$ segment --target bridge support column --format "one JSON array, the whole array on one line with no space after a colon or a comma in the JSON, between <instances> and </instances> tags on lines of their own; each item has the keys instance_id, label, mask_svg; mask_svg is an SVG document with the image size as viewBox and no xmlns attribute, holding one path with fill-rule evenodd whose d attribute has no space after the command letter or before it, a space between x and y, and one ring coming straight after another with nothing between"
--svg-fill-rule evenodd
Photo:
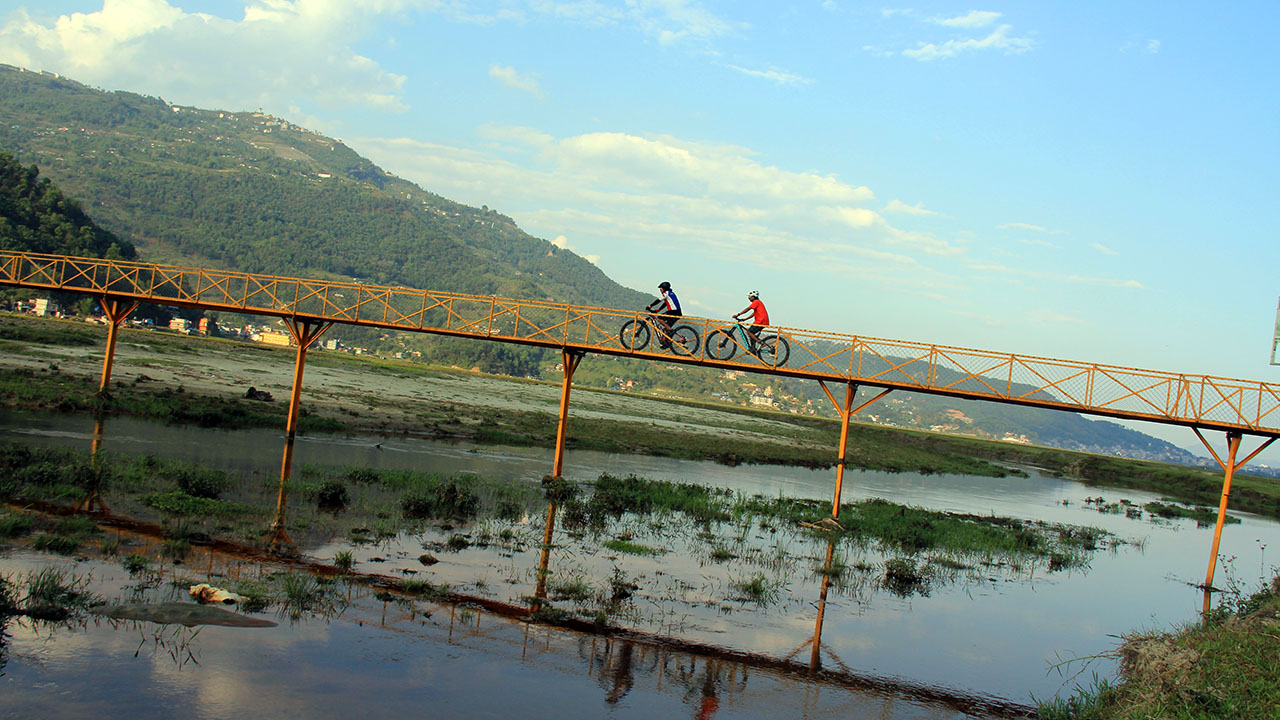
<instances>
[{"instance_id":1,"label":"bridge support column","mask_svg":"<svg viewBox=\"0 0 1280 720\"><path fill-rule=\"evenodd\" d=\"M561 394L552 476L559 478L562 474L564 448L567 431L568 408L573 375L584 354L583 352L565 349L562 353L562 361L564 376Z\"/></svg>"},{"instance_id":2,"label":"bridge support column","mask_svg":"<svg viewBox=\"0 0 1280 720\"><path fill-rule=\"evenodd\" d=\"M846 391L843 403L838 402L825 383L819 380L820 385L841 417L841 433L839 445L835 486L831 520L838 522L841 501L843 478L846 465L847 444L849 427L851 416L880 400L892 390L887 388L875 397L856 408L852 407L853 400L858 388L858 384L850 382L846 386Z\"/></svg>"},{"instance_id":3,"label":"bridge support column","mask_svg":"<svg viewBox=\"0 0 1280 720\"><path fill-rule=\"evenodd\" d=\"M553 543L557 506L556 501L549 501L544 529L544 538L542 546L532 608L535 612L540 606L540 602L546 598L546 588L549 571L549 563L550 553Z\"/></svg>"},{"instance_id":4,"label":"bridge support column","mask_svg":"<svg viewBox=\"0 0 1280 720\"><path fill-rule=\"evenodd\" d=\"M104 392L108 389L113 365L114 351L118 329L128 316L132 312L138 307L139 302L135 301L131 302L104 296L100 302L108 322L108 334L99 392Z\"/></svg>"},{"instance_id":5,"label":"bridge support column","mask_svg":"<svg viewBox=\"0 0 1280 720\"><path fill-rule=\"evenodd\" d=\"M305 366L307 349L332 326L333 322L326 322L286 318L285 322L294 341L297 345L295 367L286 432L288 439L292 441L296 432L300 394Z\"/></svg>"},{"instance_id":6,"label":"bridge support column","mask_svg":"<svg viewBox=\"0 0 1280 720\"><path fill-rule=\"evenodd\" d=\"M287 484L291 471L293 450L298 421L300 397L307 351L312 344L332 326L332 322L315 321L286 318L285 323L297 347L292 388L286 426L286 441L283 453L276 516L271 527L272 536L269 543L273 550L291 546L291 542L284 530Z\"/></svg>"},{"instance_id":7,"label":"bridge support column","mask_svg":"<svg viewBox=\"0 0 1280 720\"><path fill-rule=\"evenodd\" d=\"M1222 530L1224 525L1230 490L1234 472L1246 464L1276 440L1274 437L1267 440L1259 447L1242 460L1236 460L1242 437L1239 431L1228 431L1226 435L1227 441L1227 457L1225 461L1219 456L1197 428L1193 427L1193 431L1218 463L1224 470L1224 480L1206 577L1203 587L1205 591L1203 609L1206 613L1210 608L1210 594L1215 573Z\"/></svg>"}]
</instances>

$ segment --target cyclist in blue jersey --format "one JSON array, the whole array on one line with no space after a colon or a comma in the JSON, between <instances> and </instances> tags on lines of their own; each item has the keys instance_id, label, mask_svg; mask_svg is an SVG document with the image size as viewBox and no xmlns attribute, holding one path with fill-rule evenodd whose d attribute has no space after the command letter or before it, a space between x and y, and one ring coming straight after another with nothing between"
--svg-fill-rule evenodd
<instances>
[{"instance_id":1,"label":"cyclist in blue jersey","mask_svg":"<svg viewBox=\"0 0 1280 720\"><path fill-rule=\"evenodd\" d=\"M659 284L659 297L647 306L647 311L659 313L656 319L665 327L665 332L659 338L659 346L664 349L669 348L671 343L670 333L676 317L681 317L682 313L680 303L669 282L664 281Z\"/></svg>"}]
</instances>

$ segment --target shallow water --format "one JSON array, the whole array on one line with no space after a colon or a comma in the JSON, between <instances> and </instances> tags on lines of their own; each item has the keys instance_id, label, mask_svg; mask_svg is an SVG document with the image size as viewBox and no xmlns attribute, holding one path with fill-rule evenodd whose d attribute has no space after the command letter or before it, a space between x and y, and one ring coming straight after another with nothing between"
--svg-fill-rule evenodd
<instances>
[{"instance_id":1,"label":"shallow water","mask_svg":"<svg viewBox=\"0 0 1280 720\"><path fill-rule=\"evenodd\" d=\"M821 564L826 547L782 529L751 529L729 563L708 562L705 550L673 524L632 518L624 527L634 541L670 550L656 557L611 554L589 539L572 542L561 533L549 560L552 577L581 576L599 587L616 571L644 581L624 624L646 632L808 664L820 607L823 611L820 666L850 677L891 681L907 688L939 688L1022 703L1071 690L1096 672L1104 678L1115 670L1111 660L1096 660L1077 678L1078 663L1053 670L1054 663L1114 650L1118 635L1134 630L1165 629L1197 619L1204 595L1192 586L1203 580L1213 530L1186 520L1152 522L1097 512L1084 498L1127 499L1139 505L1159 497L1134 491L1113 492L1041 475L1002 478L846 472L844 500L874 497L934 509L1097 526L1129 542L1096 553L1086 568L1050 573L1043 567L974 566L933 584L927 595L901 597L881 588L873 576L851 573L822 593L822 577L811 571ZM458 665L426 671L436 689L441 681L486 694L456 677L461 666L496 682L500 671L521 676L533 703L547 677L507 666L514 651L501 641L448 650L406 639L403 647L358 625L316 622L271 631L278 658L343 647L333 660L305 659L320 665L283 691L290 695L321 692L326 672L369 673L387 663L436 664L438 651ZM294 468L310 465L416 469L535 481L550 471L550 451L536 448L507 448L396 437L302 437L295 446ZM391 573L408 569L466 592L514 601L532 594L540 553L473 548L445 556L427 571L415 561L424 541L443 538L429 533L353 549L343 538L304 553L328 559L339 549L352 549L360 569ZM712 463L570 451L563 474L575 480L592 480L602 472L725 487L741 492L829 499L835 471L763 466L728 467ZM205 430L110 418L102 447L119 453L150 453L265 474L278 473L282 440L278 432ZM1229 576L1251 587L1274 572L1265 550L1280 547L1280 524L1235 512L1244 522L1225 527L1216 584L1225 587ZM0 414L0 439L88 448L94 424L87 418ZM729 584L760 570L786 582L775 601L763 604L735 600ZM675 703L660 691L647 695L637 679L632 703L655 703L636 713L695 714L684 693ZM832 692L778 675L742 694L766 687L805 708L801 698ZM919 709L911 701L872 711L893 718L951 716L956 710ZM880 565L885 556L874 549L842 547L836 551L846 564ZM510 526L534 548L541 542L541 516ZM506 691L477 699L474 718L498 712ZM735 711L722 702L717 716L752 715L750 702ZM556 683L593 685L598 700L601 682L559 678ZM407 680L405 698L431 691ZM60 635L46 645L51 650L68 642ZM581 716L599 716L599 702ZM238 697L226 708L241 712Z\"/></svg>"}]
</instances>

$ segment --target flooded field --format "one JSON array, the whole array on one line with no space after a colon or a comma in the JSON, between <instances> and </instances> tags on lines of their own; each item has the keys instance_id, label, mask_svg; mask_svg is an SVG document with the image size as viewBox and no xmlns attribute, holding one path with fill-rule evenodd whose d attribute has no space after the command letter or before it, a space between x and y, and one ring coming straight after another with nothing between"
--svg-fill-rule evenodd
<instances>
[{"instance_id":1,"label":"flooded field","mask_svg":"<svg viewBox=\"0 0 1280 720\"><path fill-rule=\"evenodd\" d=\"M270 717L342 718L369 714L473 718L548 717L645 717L740 718L775 716L813 718L837 716L939 719L985 715L982 702L955 700L926 692L913 694L837 678L813 678L780 669L680 651L660 644L581 633L518 621L463 605L381 600L366 588L341 585L334 590L344 598L341 612L305 614L297 618L266 616L279 621L273 628L247 628L115 620L96 615L70 623L11 622L0 672L0 711L5 717L75 718ZM91 574L94 587L113 603L183 599L187 591L147 573L131 575L114 563L70 561L10 551L1 557L10 573L55 564ZM269 565L237 565L234 559L216 557L210 565L216 577L245 576L272 571Z\"/></svg>"},{"instance_id":2,"label":"flooded field","mask_svg":"<svg viewBox=\"0 0 1280 720\"><path fill-rule=\"evenodd\" d=\"M530 491L499 516L425 523L391 535L350 519L350 511L316 513L301 492L287 498L285 516L309 519L291 535L302 560L327 565L344 556L357 580L343 580L336 609L285 619L268 610L255 615L280 620L274 629L201 626L193 638L167 636L185 626L92 617L70 628L11 625L2 697L27 707L65 697L67 717L111 708L90 703L88 688L123 686L207 713L249 712L255 702L316 709L312 716L338 716L373 699L407 709L428 702L462 718L531 714L718 717L864 715L893 718L999 716L1114 670L1112 660L1059 664L1112 650L1118 634L1194 621L1212 532L1190 520L1161 520L1140 509L1155 496L1130 491L1096 502L1099 490L1035 473L1002 478L847 473L845 501L878 498L929 509L1096 529L1098 540L1078 564L1056 566L1050 558L932 552L912 556L875 542L828 542L818 534L766 518L722 523L675 514L621 513L599 523L547 505L538 483L552 463L548 451L372 436L299 438L293 462L300 475L318 477L354 466L379 471L409 469L506 480ZM105 427L104 452L172 457L235 470L257 480L240 493L274 500L282 444L278 433L180 428L112 418ZM571 452L563 474L574 481L593 482L603 473L728 489L733 495L830 499L833 472ZM1244 516L1224 531L1218 586L1254 585L1272 569L1266 552L1280 537L1276 522ZM174 599L196 582L225 585L242 573L275 571L198 548L141 594L150 599ZM92 419L6 413L0 420L0 441L88 448L94 431ZM113 602L136 597L138 581L115 560L95 559L78 564ZM528 623L508 609L534 607L576 619L578 630ZM0 560L7 574L64 558L11 550ZM379 591L387 586L449 589L447 600ZM896 583L891 569L910 560L918 582ZM550 516L553 541L542 552Z\"/></svg>"}]
</instances>

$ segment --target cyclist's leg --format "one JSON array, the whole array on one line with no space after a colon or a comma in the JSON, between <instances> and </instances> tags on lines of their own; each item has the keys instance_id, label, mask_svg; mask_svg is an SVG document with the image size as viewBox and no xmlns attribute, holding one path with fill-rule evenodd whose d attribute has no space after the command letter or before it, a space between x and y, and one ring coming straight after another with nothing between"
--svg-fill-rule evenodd
<instances>
[{"instance_id":1,"label":"cyclist's leg","mask_svg":"<svg viewBox=\"0 0 1280 720\"><path fill-rule=\"evenodd\" d=\"M676 321L680 314L668 311L658 317L663 326L660 341L660 346L665 349L670 347L672 340L671 332Z\"/></svg>"},{"instance_id":2,"label":"cyclist's leg","mask_svg":"<svg viewBox=\"0 0 1280 720\"><path fill-rule=\"evenodd\" d=\"M752 325L747 328L748 336L751 342L750 352L757 353L761 340L759 333L764 326L760 325Z\"/></svg>"}]
</instances>

